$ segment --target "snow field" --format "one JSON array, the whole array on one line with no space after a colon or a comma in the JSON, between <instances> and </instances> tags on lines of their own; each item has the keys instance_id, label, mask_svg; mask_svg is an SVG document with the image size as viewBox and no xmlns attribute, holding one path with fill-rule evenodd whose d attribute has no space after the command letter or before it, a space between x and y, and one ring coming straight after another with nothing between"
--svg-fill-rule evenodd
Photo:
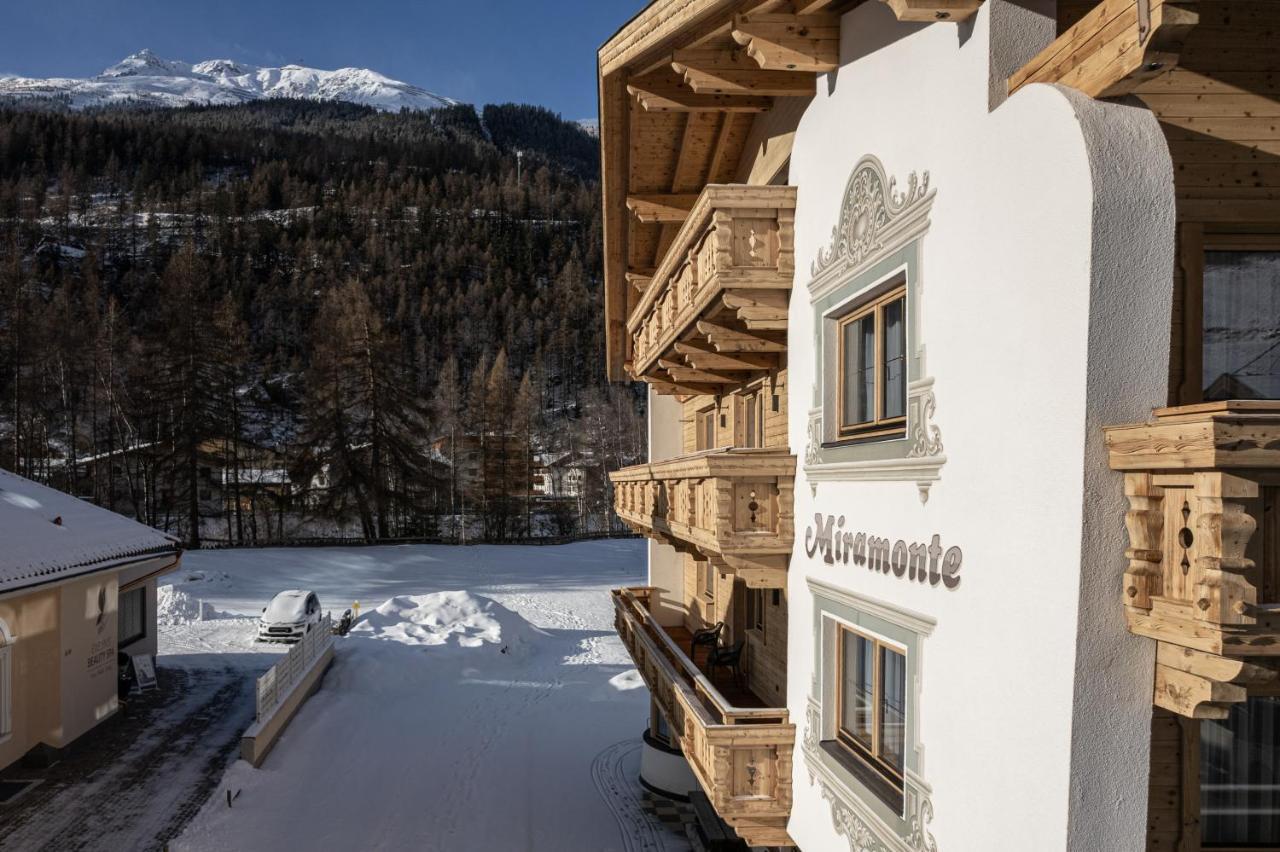
<instances>
[{"instance_id":1,"label":"snow field","mask_svg":"<svg viewBox=\"0 0 1280 852\"><path fill-rule=\"evenodd\" d=\"M314 590L336 615L359 599L362 615L349 637L338 640L336 658L318 693L303 707L259 771L237 760L215 793L171 850L244 850L313 847L371 850L622 850L629 847L593 775L593 764L621 741L637 739L647 720L648 696L614 630L609 588L644 580L644 545L637 541L601 541L554 547L406 547L198 552L187 555L184 576L225 577L220 583L182 579L179 590L195 589L218 610L256 613L275 590L294 587ZM211 653L220 645L238 659L241 635L254 629L253 617L227 617L173 626L162 633L162 654ZM226 807L225 790L239 793L232 808Z\"/></svg>"}]
</instances>

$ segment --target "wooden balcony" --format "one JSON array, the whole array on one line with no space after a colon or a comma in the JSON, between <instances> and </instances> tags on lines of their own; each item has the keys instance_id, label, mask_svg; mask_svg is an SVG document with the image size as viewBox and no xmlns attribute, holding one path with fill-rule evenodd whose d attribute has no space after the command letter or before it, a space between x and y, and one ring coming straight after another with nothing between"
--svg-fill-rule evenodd
<instances>
[{"instance_id":1,"label":"wooden balcony","mask_svg":"<svg viewBox=\"0 0 1280 852\"><path fill-rule=\"evenodd\" d=\"M1131 93L1144 83L1169 72L1178 65L1184 41L1199 20L1198 13L1179 6L1180 0L1104 0L1035 57L1007 81L1010 94L1031 83L1057 83L1069 86L1095 98L1115 97Z\"/></svg>"},{"instance_id":2,"label":"wooden balcony","mask_svg":"<svg viewBox=\"0 0 1280 852\"><path fill-rule=\"evenodd\" d=\"M790 723L787 709L734 704L702 673L666 630L655 621L649 611L651 588L613 590L616 627L695 775L719 815L751 846L793 846L785 828L792 803L792 760L796 727Z\"/></svg>"},{"instance_id":3,"label":"wooden balcony","mask_svg":"<svg viewBox=\"0 0 1280 852\"><path fill-rule=\"evenodd\" d=\"M796 188L779 186L707 185L690 208L677 197L634 197L628 202L636 216L683 223L651 279L637 278L644 289L627 324L631 345L630 374L651 383L658 392L683 395L722 394L763 373L777 370L786 348L787 311L793 276L793 228Z\"/></svg>"},{"instance_id":4,"label":"wooden balcony","mask_svg":"<svg viewBox=\"0 0 1280 852\"><path fill-rule=\"evenodd\" d=\"M737 572L751 588L784 588L786 567L794 536L793 501L795 458L783 450L727 448L703 452L656 463L628 467L613 473L615 513L633 529L714 564L721 570Z\"/></svg>"},{"instance_id":5,"label":"wooden balcony","mask_svg":"<svg viewBox=\"0 0 1280 852\"><path fill-rule=\"evenodd\" d=\"M1229 401L1157 410L1151 422L1106 429L1111 468L1125 472L1124 487L1130 507L1125 519L1129 540L1123 594L1129 631L1158 641L1154 704L1192 718L1225 718L1231 703L1244 701L1250 688L1275 682L1280 658L1280 472L1280 402Z\"/></svg>"}]
</instances>

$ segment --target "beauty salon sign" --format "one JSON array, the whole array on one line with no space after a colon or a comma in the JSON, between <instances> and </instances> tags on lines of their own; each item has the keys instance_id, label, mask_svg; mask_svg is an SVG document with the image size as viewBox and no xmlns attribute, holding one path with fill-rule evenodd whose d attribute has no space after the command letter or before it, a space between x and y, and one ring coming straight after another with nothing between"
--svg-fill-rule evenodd
<instances>
[{"instance_id":1,"label":"beauty salon sign","mask_svg":"<svg viewBox=\"0 0 1280 852\"><path fill-rule=\"evenodd\" d=\"M929 543L887 539L861 532L855 533L843 530L846 518L816 513L814 523L805 530L805 552L811 559L821 553L824 562L863 565L871 570L934 586L941 584L948 589L956 589L961 583L960 571L963 557L961 549L955 546L943 550L938 534L933 535Z\"/></svg>"}]
</instances>

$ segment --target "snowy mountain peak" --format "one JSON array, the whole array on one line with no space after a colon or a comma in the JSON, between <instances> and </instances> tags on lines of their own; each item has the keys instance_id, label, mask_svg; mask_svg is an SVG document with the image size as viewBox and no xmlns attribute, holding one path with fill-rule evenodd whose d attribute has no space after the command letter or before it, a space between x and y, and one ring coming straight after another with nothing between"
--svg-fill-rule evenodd
<instances>
[{"instance_id":1,"label":"snowy mountain peak","mask_svg":"<svg viewBox=\"0 0 1280 852\"><path fill-rule=\"evenodd\" d=\"M238 76L253 73L259 70L258 66L240 63L227 59L215 59L201 62L192 66L191 70L196 74L218 77L223 76Z\"/></svg>"},{"instance_id":2,"label":"snowy mountain peak","mask_svg":"<svg viewBox=\"0 0 1280 852\"><path fill-rule=\"evenodd\" d=\"M459 102L368 69L350 67L329 71L293 64L276 67L262 67L227 59L206 60L195 64L161 58L149 49L142 49L90 79L0 77L0 99L55 98L69 103L74 109L120 104L174 107L194 104L231 105L264 98L294 98L355 103L386 111L397 111L403 108L421 110L453 105Z\"/></svg>"},{"instance_id":3,"label":"snowy mountain peak","mask_svg":"<svg viewBox=\"0 0 1280 852\"><path fill-rule=\"evenodd\" d=\"M159 57L150 50L144 48L103 71L100 76L108 78L116 78L134 76L191 76L192 66L185 63L166 60Z\"/></svg>"}]
</instances>

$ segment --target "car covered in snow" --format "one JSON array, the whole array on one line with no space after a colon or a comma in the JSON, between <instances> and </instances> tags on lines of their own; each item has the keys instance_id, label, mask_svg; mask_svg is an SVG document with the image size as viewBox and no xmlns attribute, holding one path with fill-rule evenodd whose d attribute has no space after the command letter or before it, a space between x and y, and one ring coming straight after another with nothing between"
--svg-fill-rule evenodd
<instances>
[{"instance_id":1,"label":"car covered in snow","mask_svg":"<svg viewBox=\"0 0 1280 852\"><path fill-rule=\"evenodd\" d=\"M259 624L258 633L258 641L272 641L295 642L320 624L322 615L318 598L314 592L303 590L286 590L277 594L263 611Z\"/></svg>"}]
</instances>

